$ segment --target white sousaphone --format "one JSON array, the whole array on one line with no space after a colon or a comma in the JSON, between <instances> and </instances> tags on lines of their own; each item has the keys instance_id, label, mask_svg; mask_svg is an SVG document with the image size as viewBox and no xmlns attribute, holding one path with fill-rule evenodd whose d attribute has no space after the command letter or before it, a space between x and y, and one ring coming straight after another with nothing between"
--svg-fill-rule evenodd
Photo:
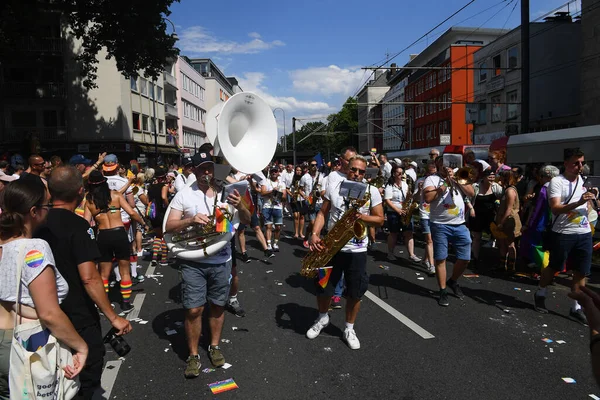
<instances>
[{"instance_id":1,"label":"white sousaphone","mask_svg":"<svg viewBox=\"0 0 600 400\"><path fill-rule=\"evenodd\" d=\"M222 156L230 166L241 172L249 174L258 173L271 161L275 152L277 143L277 125L272 110L262 98L252 92L244 92L233 95L227 102L214 106L207 114L206 125L206 134L214 148L213 152L215 156ZM176 257L186 260L196 260L218 254L226 244L230 242L234 233L218 233L214 232L207 234L201 226L188 228L184 233L165 233L164 237L168 248ZM230 168L216 163L214 177L216 182L224 182ZM170 204L167 209L163 223L163 231L167 230L166 225L171 208ZM236 212L230 223L237 229L239 222L239 218ZM193 182L185 186L191 186Z\"/></svg>"}]
</instances>

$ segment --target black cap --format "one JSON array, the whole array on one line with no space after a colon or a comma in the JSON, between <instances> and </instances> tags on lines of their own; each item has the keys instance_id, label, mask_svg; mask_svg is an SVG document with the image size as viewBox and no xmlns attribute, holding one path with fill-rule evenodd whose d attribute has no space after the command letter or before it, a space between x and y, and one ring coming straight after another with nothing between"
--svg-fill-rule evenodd
<instances>
[{"instance_id":1,"label":"black cap","mask_svg":"<svg viewBox=\"0 0 600 400\"><path fill-rule=\"evenodd\" d=\"M167 171L165 167L161 166L158 166L155 171L155 177L157 178L164 177L166 174L167 176Z\"/></svg>"},{"instance_id":2,"label":"black cap","mask_svg":"<svg viewBox=\"0 0 600 400\"><path fill-rule=\"evenodd\" d=\"M194 164L194 163L191 157L184 157L182 165L185 166L189 166Z\"/></svg>"},{"instance_id":3,"label":"black cap","mask_svg":"<svg viewBox=\"0 0 600 400\"><path fill-rule=\"evenodd\" d=\"M205 152L198 152L192 157L192 161L195 168L206 162L214 163L210 154Z\"/></svg>"}]
</instances>

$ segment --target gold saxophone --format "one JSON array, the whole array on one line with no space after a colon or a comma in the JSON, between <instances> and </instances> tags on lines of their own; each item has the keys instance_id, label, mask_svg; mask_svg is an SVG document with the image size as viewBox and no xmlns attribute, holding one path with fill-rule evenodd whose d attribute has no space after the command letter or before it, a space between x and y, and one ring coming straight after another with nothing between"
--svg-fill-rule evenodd
<instances>
[{"instance_id":1,"label":"gold saxophone","mask_svg":"<svg viewBox=\"0 0 600 400\"><path fill-rule=\"evenodd\" d=\"M378 176L370 180L370 185L375 187L379 189L379 188L383 187L385 183L385 179L381 172L381 171L376 175Z\"/></svg>"},{"instance_id":2,"label":"gold saxophone","mask_svg":"<svg viewBox=\"0 0 600 400\"><path fill-rule=\"evenodd\" d=\"M406 213L400 217L403 225L406 226L410 224L412 216L415 211L419 206L418 202L414 202L414 196L415 182L411 177L404 173L402 180L406 181L408 189L403 203L402 208Z\"/></svg>"},{"instance_id":3,"label":"gold saxophone","mask_svg":"<svg viewBox=\"0 0 600 400\"><path fill-rule=\"evenodd\" d=\"M304 257L302 261L301 275L308 278L314 278L317 274L318 269L324 267L332 259L335 254L339 252L346 243L354 237L361 241L367 237L368 230L366 224L356 217L357 211L370 200L370 192L367 190L362 200L354 200L350 205L347 210L320 243L325 247L323 251L313 251Z\"/></svg>"}]
</instances>

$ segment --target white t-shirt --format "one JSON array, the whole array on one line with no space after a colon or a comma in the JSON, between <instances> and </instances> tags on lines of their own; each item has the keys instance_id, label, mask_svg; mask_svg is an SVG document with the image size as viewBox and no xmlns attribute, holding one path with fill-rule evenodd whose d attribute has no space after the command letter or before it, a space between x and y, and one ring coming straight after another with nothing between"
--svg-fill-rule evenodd
<instances>
[{"instance_id":1,"label":"white t-shirt","mask_svg":"<svg viewBox=\"0 0 600 400\"><path fill-rule=\"evenodd\" d=\"M423 191L425 187L424 184L427 177L420 177L415 183L415 193L420 191L419 190L419 185L422 181L423 187L420 192L420 196L419 213L420 219L429 219L430 209L430 205L424 201L424 196Z\"/></svg>"},{"instance_id":2,"label":"white t-shirt","mask_svg":"<svg viewBox=\"0 0 600 400\"><path fill-rule=\"evenodd\" d=\"M436 198L430 205L430 219L432 223L451 225L459 225L465 223L465 207L462 195L456 191L452 192L449 187L444 194ZM443 185L445 181L437 175L433 175L425 178L424 188L431 187L438 188Z\"/></svg>"},{"instance_id":3,"label":"white t-shirt","mask_svg":"<svg viewBox=\"0 0 600 400\"><path fill-rule=\"evenodd\" d=\"M199 188L196 182L176 194L172 201L171 205L172 209L183 212L183 218L190 218L200 213L209 216L213 214L214 204L214 197L208 197ZM198 262L212 264L217 264L224 263L230 260L232 256L230 243L228 242L217 255L212 256L199 259ZM216 202L219 208L227 208L231 215L238 212L235 208L227 203Z\"/></svg>"},{"instance_id":4,"label":"white t-shirt","mask_svg":"<svg viewBox=\"0 0 600 400\"><path fill-rule=\"evenodd\" d=\"M328 229L332 229L336 222L340 220L340 219L347 210L345 199L338 193L341 185L342 179L334 184L329 184L324 196L331 204L331 208L330 208ZM364 206L359 209L359 212L366 215L370 215L370 209L382 203L382 199L378 189L370 185L368 186L371 197L369 201ZM358 240L353 238L339 251L344 252L354 253L367 252L368 237L362 240Z\"/></svg>"},{"instance_id":5,"label":"white t-shirt","mask_svg":"<svg viewBox=\"0 0 600 400\"><path fill-rule=\"evenodd\" d=\"M194 174L192 173L186 178L183 173L178 175L174 181L174 185L176 192L182 191L186 184L190 182L195 182L196 178Z\"/></svg>"},{"instance_id":6,"label":"white t-shirt","mask_svg":"<svg viewBox=\"0 0 600 400\"><path fill-rule=\"evenodd\" d=\"M294 174L294 171L293 171L289 173L285 169L280 175L280 180L282 181L286 188L290 188L291 186Z\"/></svg>"},{"instance_id":7,"label":"white t-shirt","mask_svg":"<svg viewBox=\"0 0 600 400\"><path fill-rule=\"evenodd\" d=\"M128 184L128 179L125 178L118 175L112 175L110 176L106 176L108 186L112 190L118 191ZM121 214L122 222L126 223L130 221L130 216L121 208ZM124 195L133 193L131 185L126 191Z\"/></svg>"},{"instance_id":8,"label":"white t-shirt","mask_svg":"<svg viewBox=\"0 0 600 400\"><path fill-rule=\"evenodd\" d=\"M553 223L552 231L563 234L583 234L591 232L588 216L587 203L585 203L566 214L553 215ZM577 181L571 182L562 175L560 175L552 179L548 187L548 199L559 198L563 205L573 192L573 195L568 203L570 204L578 202L587 189L583 187L583 178L579 177Z\"/></svg>"},{"instance_id":9,"label":"white t-shirt","mask_svg":"<svg viewBox=\"0 0 600 400\"><path fill-rule=\"evenodd\" d=\"M384 192L384 200L390 200L392 204L398 207L402 207L402 204L406 201L406 197L408 189L408 186L406 182L402 181L400 187L395 184L386 186Z\"/></svg>"},{"instance_id":10,"label":"white t-shirt","mask_svg":"<svg viewBox=\"0 0 600 400\"><path fill-rule=\"evenodd\" d=\"M300 181L299 186L304 192L307 197L312 193L313 189L317 189L322 192L322 184L323 176L318 171L314 178L308 173L304 174ZM316 200L316 204L320 204L323 201L320 195ZM314 188L315 183L317 187Z\"/></svg>"},{"instance_id":11,"label":"white t-shirt","mask_svg":"<svg viewBox=\"0 0 600 400\"><path fill-rule=\"evenodd\" d=\"M21 303L34 308L34 304L29 291L28 287L44 270L47 266L53 268L56 276L56 281L59 304L65 299L69 290L68 284L57 269L55 267L55 261L50 247L48 243L41 239L17 239L1 246L2 248L2 255L0 261L0 300L10 302L16 302L17 280L17 267L19 262L22 262L21 281ZM24 246L22 251L20 251L22 245Z\"/></svg>"},{"instance_id":12,"label":"white t-shirt","mask_svg":"<svg viewBox=\"0 0 600 400\"><path fill-rule=\"evenodd\" d=\"M387 160L380 168L382 175L385 181L386 181L391 177L392 165Z\"/></svg>"},{"instance_id":13,"label":"white t-shirt","mask_svg":"<svg viewBox=\"0 0 600 400\"><path fill-rule=\"evenodd\" d=\"M413 180L414 183L417 179L417 175L416 172L413 168L409 168L405 171L408 176L410 176Z\"/></svg>"},{"instance_id":14,"label":"white t-shirt","mask_svg":"<svg viewBox=\"0 0 600 400\"><path fill-rule=\"evenodd\" d=\"M261 190L264 185L268 191L276 190L282 194L284 194L286 189L285 184L278 179L274 182L268 179L261 182ZM282 205L281 201L277 201L272 194L269 194L265 196L260 195L263 201L263 208L276 209L282 209ZM279 200L281 200L283 196L278 196Z\"/></svg>"},{"instance_id":15,"label":"white t-shirt","mask_svg":"<svg viewBox=\"0 0 600 400\"><path fill-rule=\"evenodd\" d=\"M146 205L141 201L140 196L142 195L146 195L147 197L147 190L142 186L138 187L138 191L134 196L135 205L139 211L143 215L145 215L146 211Z\"/></svg>"}]
</instances>

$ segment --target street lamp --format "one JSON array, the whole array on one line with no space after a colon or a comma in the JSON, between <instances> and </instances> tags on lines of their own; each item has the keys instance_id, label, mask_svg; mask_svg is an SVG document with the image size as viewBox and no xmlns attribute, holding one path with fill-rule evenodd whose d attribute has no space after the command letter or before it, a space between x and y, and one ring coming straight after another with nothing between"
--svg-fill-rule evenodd
<instances>
[{"instance_id":1,"label":"street lamp","mask_svg":"<svg viewBox=\"0 0 600 400\"><path fill-rule=\"evenodd\" d=\"M275 116L275 111L277 110L281 110L283 114L283 122L284 140L284 152L287 152L287 147L286 128L285 124L286 122L285 111L280 107L276 107L278 108L273 109L273 113Z\"/></svg>"}]
</instances>

